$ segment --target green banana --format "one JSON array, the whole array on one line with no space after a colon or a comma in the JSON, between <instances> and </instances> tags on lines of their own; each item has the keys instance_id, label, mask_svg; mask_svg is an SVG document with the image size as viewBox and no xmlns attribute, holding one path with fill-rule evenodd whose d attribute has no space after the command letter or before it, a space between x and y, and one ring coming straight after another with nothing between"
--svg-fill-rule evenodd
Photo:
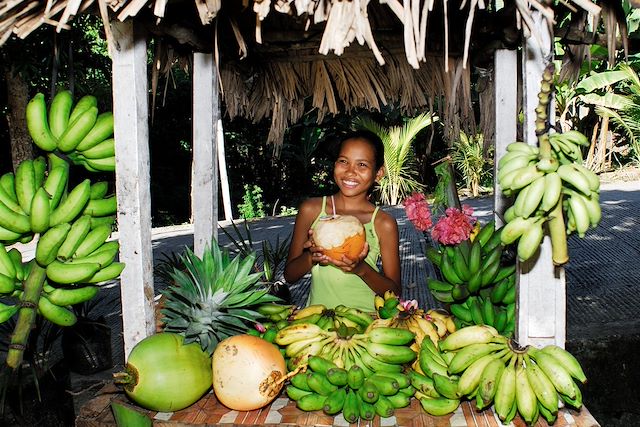
<instances>
[{"instance_id":1,"label":"green banana","mask_svg":"<svg viewBox=\"0 0 640 427\"><path fill-rule=\"evenodd\" d=\"M440 394L436 391L434 383L432 379L426 376L419 373L412 369L407 372L407 376L409 377L411 384L414 389L419 391L426 395L433 397L440 397Z\"/></svg>"},{"instance_id":2,"label":"green banana","mask_svg":"<svg viewBox=\"0 0 640 427\"><path fill-rule=\"evenodd\" d=\"M290 381L293 386L299 389L310 392L312 391L307 382L307 378L306 373L302 372L299 372L299 373L290 378Z\"/></svg>"},{"instance_id":3,"label":"green banana","mask_svg":"<svg viewBox=\"0 0 640 427\"><path fill-rule=\"evenodd\" d=\"M571 166L584 176L587 180L589 184L589 187L592 192L597 192L600 187L600 180L598 176L592 171L581 164L577 163L572 163Z\"/></svg>"},{"instance_id":4,"label":"green banana","mask_svg":"<svg viewBox=\"0 0 640 427\"><path fill-rule=\"evenodd\" d=\"M67 308L56 305L49 301L45 295L38 299L38 311L44 318L57 325L66 327L74 325L77 321L77 317L72 311Z\"/></svg>"},{"instance_id":5,"label":"green banana","mask_svg":"<svg viewBox=\"0 0 640 427\"><path fill-rule=\"evenodd\" d=\"M125 267L125 264L120 262L113 262L107 266L101 269L88 279L83 282L88 283L98 283L111 280L118 278ZM316 344L321 344L320 342Z\"/></svg>"},{"instance_id":6,"label":"green banana","mask_svg":"<svg viewBox=\"0 0 640 427\"><path fill-rule=\"evenodd\" d=\"M569 372L565 369L564 365L555 358L544 352L533 352L531 355L537 364L551 381L558 392L570 398L574 398L576 395L576 387Z\"/></svg>"},{"instance_id":7,"label":"green banana","mask_svg":"<svg viewBox=\"0 0 640 427\"><path fill-rule=\"evenodd\" d=\"M295 401L299 400L301 397L311 393L311 391L308 391L300 389L292 385L288 385L285 389L287 396L291 399Z\"/></svg>"},{"instance_id":8,"label":"green banana","mask_svg":"<svg viewBox=\"0 0 640 427\"><path fill-rule=\"evenodd\" d=\"M505 367L503 360L499 359L494 359L487 364L482 372L478 386L477 398L476 399L480 405L477 409L483 409L492 403L497 392L498 382L501 377Z\"/></svg>"},{"instance_id":9,"label":"green banana","mask_svg":"<svg viewBox=\"0 0 640 427\"><path fill-rule=\"evenodd\" d=\"M328 415L334 415L342 411L346 398L347 393L345 388L338 388L333 392L329 395L328 395L324 401L322 411Z\"/></svg>"},{"instance_id":10,"label":"green banana","mask_svg":"<svg viewBox=\"0 0 640 427\"><path fill-rule=\"evenodd\" d=\"M115 156L109 156L111 157L99 158L100 159L81 158L81 162L86 166L89 166L93 171L106 172L111 172L115 171L115 167L116 165L115 160Z\"/></svg>"},{"instance_id":11,"label":"green banana","mask_svg":"<svg viewBox=\"0 0 640 427\"><path fill-rule=\"evenodd\" d=\"M439 394L446 398L453 399L458 399L461 397L458 392L458 384L457 380L450 377L441 375L436 373L433 376L434 387Z\"/></svg>"},{"instance_id":12,"label":"green banana","mask_svg":"<svg viewBox=\"0 0 640 427\"><path fill-rule=\"evenodd\" d=\"M50 219L50 225L54 226L59 224L73 221L82 211L86 206L89 199L90 189L90 179L86 179L75 187L51 214Z\"/></svg>"},{"instance_id":13,"label":"green banana","mask_svg":"<svg viewBox=\"0 0 640 427\"><path fill-rule=\"evenodd\" d=\"M0 240L8 243L12 243L18 241L22 234L6 228L2 226L2 219L0 219ZM2 215L4 205L0 202L0 215ZM27 219L28 221L28 216Z\"/></svg>"},{"instance_id":14,"label":"green banana","mask_svg":"<svg viewBox=\"0 0 640 427\"><path fill-rule=\"evenodd\" d=\"M88 233L77 248L73 256L79 258L85 257L93 252L103 244L112 232L112 228L107 225L103 225L92 230Z\"/></svg>"},{"instance_id":15,"label":"green banana","mask_svg":"<svg viewBox=\"0 0 640 427\"><path fill-rule=\"evenodd\" d=\"M63 152L69 152L74 150L83 139L92 129L96 121L98 114L98 109L95 107L91 107L79 114L79 116L74 121L69 124L63 133L59 136L58 143L58 149Z\"/></svg>"},{"instance_id":16,"label":"green banana","mask_svg":"<svg viewBox=\"0 0 640 427\"><path fill-rule=\"evenodd\" d=\"M396 409L403 408L409 406L411 402L411 396L407 396L406 394L400 393L395 393L397 394L386 396L386 397Z\"/></svg>"},{"instance_id":17,"label":"green banana","mask_svg":"<svg viewBox=\"0 0 640 427\"><path fill-rule=\"evenodd\" d=\"M408 344L414 340L415 334L407 329L387 327L376 327L368 332L367 335L370 341L374 343L387 344L393 345L395 346Z\"/></svg>"},{"instance_id":18,"label":"green banana","mask_svg":"<svg viewBox=\"0 0 640 427\"><path fill-rule=\"evenodd\" d=\"M379 393L386 396L390 396L396 394L400 388L400 384L394 378L386 376L382 374L374 374L365 379L365 385L368 382L372 383L377 389Z\"/></svg>"},{"instance_id":19,"label":"green banana","mask_svg":"<svg viewBox=\"0 0 640 427\"><path fill-rule=\"evenodd\" d=\"M106 181L99 181L91 184L90 195L90 200L97 200L105 198L109 188L109 183Z\"/></svg>"},{"instance_id":20,"label":"green banana","mask_svg":"<svg viewBox=\"0 0 640 427\"><path fill-rule=\"evenodd\" d=\"M462 279L458 277L458 276L455 272L454 268L448 256L445 254L442 258L440 268L443 278L448 282L452 284L461 284L463 283Z\"/></svg>"},{"instance_id":21,"label":"green banana","mask_svg":"<svg viewBox=\"0 0 640 427\"><path fill-rule=\"evenodd\" d=\"M9 294L13 292L16 288L16 278L14 277L10 277L4 274L0 273L0 294Z\"/></svg>"},{"instance_id":22,"label":"green banana","mask_svg":"<svg viewBox=\"0 0 640 427\"><path fill-rule=\"evenodd\" d=\"M518 410L523 419L527 424L532 425L535 421L536 416L538 412L537 409L537 399L527 377L526 371L522 364L518 364L516 368L516 399Z\"/></svg>"},{"instance_id":23,"label":"green banana","mask_svg":"<svg viewBox=\"0 0 640 427\"><path fill-rule=\"evenodd\" d=\"M97 263L79 264L63 263L58 261L54 261L46 266L46 276L53 282L64 284L89 283L96 283L94 282L88 282L98 271L103 271L111 267L112 264L108 267L102 270L100 270L100 265Z\"/></svg>"},{"instance_id":24,"label":"green banana","mask_svg":"<svg viewBox=\"0 0 640 427\"><path fill-rule=\"evenodd\" d=\"M38 93L29 101L26 107L26 116L27 128L30 135L35 144L41 149L49 152L54 151L57 147L57 140L50 129L47 117L47 109L45 99L43 93Z\"/></svg>"},{"instance_id":25,"label":"green banana","mask_svg":"<svg viewBox=\"0 0 640 427\"><path fill-rule=\"evenodd\" d=\"M445 339L440 342L439 346L441 351L452 351L477 343L487 343L492 341L498 333L494 329L486 326L478 325L474 326L471 326L460 329L449 335Z\"/></svg>"},{"instance_id":26,"label":"green banana","mask_svg":"<svg viewBox=\"0 0 640 427\"><path fill-rule=\"evenodd\" d=\"M427 281L427 286L429 290L437 292L451 292L454 286L450 283L445 282L432 278L428 278Z\"/></svg>"},{"instance_id":27,"label":"green banana","mask_svg":"<svg viewBox=\"0 0 640 427\"><path fill-rule=\"evenodd\" d=\"M464 282L468 281L471 276L470 268L468 267L464 257L461 251L460 245L456 245L454 251L454 256L452 264L455 272L458 277Z\"/></svg>"},{"instance_id":28,"label":"green banana","mask_svg":"<svg viewBox=\"0 0 640 427\"><path fill-rule=\"evenodd\" d=\"M70 114L69 119L69 123L73 123L80 115L84 111L92 107L97 107L97 98L92 95L85 95L79 99L73 108Z\"/></svg>"},{"instance_id":29,"label":"green banana","mask_svg":"<svg viewBox=\"0 0 640 427\"><path fill-rule=\"evenodd\" d=\"M328 396L333 392L339 388L330 382L329 382L325 375L315 372L307 372L307 383L313 392L324 396Z\"/></svg>"},{"instance_id":30,"label":"green banana","mask_svg":"<svg viewBox=\"0 0 640 427\"><path fill-rule=\"evenodd\" d=\"M506 422L515 403L516 383L515 363L516 358L514 357L509 365L506 366L499 377L494 398L494 409L501 421Z\"/></svg>"},{"instance_id":31,"label":"green banana","mask_svg":"<svg viewBox=\"0 0 640 427\"><path fill-rule=\"evenodd\" d=\"M518 170L518 175L514 177L510 188L513 190L517 190L523 188L527 186L537 179L544 176L544 173L538 170L535 165L530 165L525 167Z\"/></svg>"},{"instance_id":32,"label":"green banana","mask_svg":"<svg viewBox=\"0 0 640 427\"><path fill-rule=\"evenodd\" d=\"M532 362L530 358L525 355L525 359L527 364L525 370L529 384L534 392L538 401L541 404L552 413L557 413L558 409L558 399L556 390L552 383L546 375L536 364Z\"/></svg>"},{"instance_id":33,"label":"green banana","mask_svg":"<svg viewBox=\"0 0 640 427\"><path fill-rule=\"evenodd\" d=\"M481 246L485 246L492 236L495 231L495 220L491 220L482 227L480 231L476 236L474 240L479 242Z\"/></svg>"},{"instance_id":34,"label":"green banana","mask_svg":"<svg viewBox=\"0 0 640 427\"><path fill-rule=\"evenodd\" d=\"M73 103L73 98L71 92L68 90L61 90L56 93L51 103L48 120L51 132L55 138L59 138L67 128Z\"/></svg>"},{"instance_id":35,"label":"green banana","mask_svg":"<svg viewBox=\"0 0 640 427\"><path fill-rule=\"evenodd\" d=\"M460 304L452 304L448 307L453 315L463 321L468 323L472 321L470 312L469 311L464 305Z\"/></svg>"},{"instance_id":36,"label":"green banana","mask_svg":"<svg viewBox=\"0 0 640 427\"><path fill-rule=\"evenodd\" d=\"M15 186L18 203L23 211L28 215L30 212L32 199L36 191L35 180L35 173L33 165L33 160L28 159L21 162L16 169L15 178Z\"/></svg>"},{"instance_id":37,"label":"green banana","mask_svg":"<svg viewBox=\"0 0 640 427\"><path fill-rule=\"evenodd\" d=\"M59 248L64 242L71 228L71 225L67 223L62 223L51 228L42 235L38 241L36 248L35 257L36 261L40 266L45 267L52 263L56 258Z\"/></svg>"},{"instance_id":38,"label":"green banana","mask_svg":"<svg viewBox=\"0 0 640 427\"><path fill-rule=\"evenodd\" d=\"M15 190L15 175L11 171L0 176L0 187L5 195L11 200L17 204L17 196Z\"/></svg>"},{"instance_id":39,"label":"green banana","mask_svg":"<svg viewBox=\"0 0 640 427\"><path fill-rule=\"evenodd\" d=\"M317 411L323 409L326 396L311 392L311 393L301 396L299 400L297 400L296 404L298 408L304 411Z\"/></svg>"},{"instance_id":40,"label":"green banana","mask_svg":"<svg viewBox=\"0 0 640 427\"><path fill-rule=\"evenodd\" d=\"M557 172L545 174L544 181L544 193L542 199L540 203L540 207L544 212L548 212L554 208L560 198L562 190L562 180Z\"/></svg>"},{"instance_id":41,"label":"green banana","mask_svg":"<svg viewBox=\"0 0 640 427\"><path fill-rule=\"evenodd\" d=\"M570 209L575 221L575 226L576 230L581 238L585 236L585 234L589 227L591 223L591 219L584 198L576 195L572 195L568 200L568 202Z\"/></svg>"},{"instance_id":42,"label":"green banana","mask_svg":"<svg viewBox=\"0 0 640 427\"><path fill-rule=\"evenodd\" d=\"M13 279L16 278L17 274L16 268L13 260L6 248L4 244L0 243L0 273Z\"/></svg>"},{"instance_id":43,"label":"green banana","mask_svg":"<svg viewBox=\"0 0 640 427\"><path fill-rule=\"evenodd\" d=\"M349 388L356 390L360 388L363 385L365 378L364 372L361 367L357 365L352 365L347 371L348 376L347 379Z\"/></svg>"},{"instance_id":44,"label":"green banana","mask_svg":"<svg viewBox=\"0 0 640 427\"><path fill-rule=\"evenodd\" d=\"M383 418L387 418L393 416L394 412L395 412L395 408L391 402L384 396L379 396L378 400L374 403L374 407L378 415Z\"/></svg>"},{"instance_id":45,"label":"green banana","mask_svg":"<svg viewBox=\"0 0 640 427\"><path fill-rule=\"evenodd\" d=\"M533 222L528 229L524 231L518 242L517 249L518 256L521 261L525 261L531 258L535 254L539 247L544 236L544 232L542 227L543 221L539 220Z\"/></svg>"},{"instance_id":46,"label":"green banana","mask_svg":"<svg viewBox=\"0 0 640 427\"><path fill-rule=\"evenodd\" d=\"M403 346L398 346L369 342L365 344L366 350L374 357L384 362L398 364L403 364L411 362L416 359L416 354L411 348Z\"/></svg>"},{"instance_id":47,"label":"green banana","mask_svg":"<svg viewBox=\"0 0 640 427\"><path fill-rule=\"evenodd\" d=\"M402 370L402 365L391 363L384 362L372 356L365 350L359 353L360 359L364 365L372 371L378 373L401 372Z\"/></svg>"},{"instance_id":48,"label":"green banana","mask_svg":"<svg viewBox=\"0 0 640 427\"><path fill-rule=\"evenodd\" d=\"M51 209L55 209L58 205L67 188L69 173L69 166L65 162L65 166L56 166L50 171L43 185L44 190L51 196L49 201Z\"/></svg>"},{"instance_id":49,"label":"green banana","mask_svg":"<svg viewBox=\"0 0 640 427\"><path fill-rule=\"evenodd\" d=\"M32 200L30 211L31 211L30 220L30 224L31 230L35 233L41 233L46 231L49 227L50 213L51 211L49 195L43 187L39 187Z\"/></svg>"},{"instance_id":50,"label":"green banana","mask_svg":"<svg viewBox=\"0 0 640 427\"><path fill-rule=\"evenodd\" d=\"M533 181L527 188L527 196L523 203L522 210L518 215L526 218L534 214L541 202L545 193L546 187L546 180L545 176L542 176ZM515 214L518 214L517 210Z\"/></svg>"},{"instance_id":51,"label":"green banana","mask_svg":"<svg viewBox=\"0 0 640 427\"><path fill-rule=\"evenodd\" d=\"M319 356L310 356L307 362L310 369L317 373L321 374L326 375L329 370L333 368L338 368L334 363L323 358Z\"/></svg>"},{"instance_id":52,"label":"green banana","mask_svg":"<svg viewBox=\"0 0 640 427\"><path fill-rule=\"evenodd\" d=\"M362 420L369 421L373 420L376 414L375 408L372 404L365 401L361 399L358 393L355 394L358 400L358 404L360 412L360 417Z\"/></svg>"},{"instance_id":53,"label":"green banana","mask_svg":"<svg viewBox=\"0 0 640 427\"><path fill-rule=\"evenodd\" d=\"M102 250L97 250L86 256L79 258L74 258L68 262L72 263L97 263L101 265L101 269L106 267L110 265L114 261L116 256L118 253L118 247Z\"/></svg>"},{"instance_id":54,"label":"green banana","mask_svg":"<svg viewBox=\"0 0 640 427\"><path fill-rule=\"evenodd\" d=\"M498 272L495 278L494 277L494 282L496 283L515 274L516 269L516 265L515 264L511 264L511 265L501 267Z\"/></svg>"},{"instance_id":55,"label":"green banana","mask_svg":"<svg viewBox=\"0 0 640 427\"><path fill-rule=\"evenodd\" d=\"M521 237L524 232L530 228L531 224L538 218L528 218L516 217L511 221L506 224L502 229L500 234L502 243L505 245L511 244Z\"/></svg>"},{"instance_id":56,"label":"green banana","mask_svg":"<svg viewBox=\"0 0 640 427\"><path fill-rule=\"evenodd\" d=\"M490 296L490 301L495 304L501 303L506 293L509 288L510 278L508 277L503 279L499 282L493 286Z\"/></svg>"},{"instance_id":57,"label":"green banana","mask_svg":"<svg viewBox=\"0 0 640 427\"><path fill-rule=\"evenodd\" d=\"M500 352L487 354L477 359L470 365L466 369L459 378L458 387L458 391L461 396L469 396L474 393L479 384L482 373L486 366L493 360L502 357L509 349Z\"/></svg>"},{"instance_id":58,"label":"green banana","mask_svg":"<svg viewBox=\"0 0 640 427\"><path fill-rule=\"evenodd\" d=\"M586 375L585 374L577 359L570 353L566 350L556 345L548 345L539 350L555 358L570 374L574 378L583 383L587 381ZM536 350L531 350L531 347L529 352L534 354Z\"/></svg>"},{"instance_id":59,"label":"green banana","mask_svg":"<svg viewBox=\"0 0 640 427\"><path fill-rule=\"evenodd\" d=\"M56 257L62 261L72 258L78 247L84 240L90 230L91 222L91 217L87 215L83 215L78 218L71 226L67 235L64 241L57 251Z\"/></svg>"},{"instance_id":60,"label":"green banana","mask_svg":"<svg viewBox=\"0 0 640 427\"><path fill-rule=\"evenodd\" d=\"M0 324L5 322L7 321L17 313L20 307L19 305L11 305L0 302Z\"/></svg>"},{"instance_id":61,"label":"green banana","mask_svg":"<svg viewBox=\"0 0 640 427\"><path fill-rule=\"evenodd\" d=\"M41 187L44 181L47 168L47 164L45 158L42 156L37 156L33 161L34 176L35 188L36 190Z\"/></svg>"},{"instance_id":62,"label":"green banana","mask_svg":"<svg viewBox=\"0 0 640 427\"><path fill-rule=\"evenodd\" d=\"M449 364L448 369L449 373L454 374L462 372L477 360L485 355L490 354L505 348L506 344L490 343L480 343L478 344L471 344L457 351L455 355Z\"/></svg>"},{"instance_id":63,"label":"green banana","mask_svg":"<svg viewBox=\"0 0 640 427\"><path fill-rule=\"evenodd\" d=\"M430 378L433 378L433 375L437 373L444 376L448 376L448 368L446 364L441 357L436 356L427 349L423 348L419 351L419 356L418 360L420 368L424 374Z\"/></svg>"},{"instance_id":64,"label":"green banana","mask_svg":"<svg viewBox=\"0 0 640 427\"><path fill-rule=\"evenodd\" d=\"M358 389L356 394L364 401L369 403L373 403L378 399L381 394L376 385L372 380L366 379L361 387Z\"/></svg>"},{"instance_id":65,"label":"green banana","mask_svg":"<svg viewBox=\"0 0 640 427\"><path fill-rule=\"evenodd\" d=\"M347 393L344 403L342 411L343 411L343 415L346 421L350 423L356 423L360 416L359 402L358 397L354 390L350 389Z\"/></svg>"},{"instance_id":66,"label":"green banana","mask_svg":"<svg viewBox=\"0 0 640 427\"><path fill-rule=\"evenodd\" d=\"M443 397L438 397L434 398L430 397L423 397L419 399L422 407L424 411L431 415L436 416L443 416L454 412L458 407L461 401L457 399L450 399Z\"/></svg>"},{"instance_id":67,"label":"green banana","mask_svg":"<svg viewBox=\"0 0 640 427\"><path fill-rule=\"evenodd\" d=\"M98 293L100 288L97 286L90 285L74 288L56 288L47 284L43 289L47 299L54 304L63 307L77 304L93 299Z\"/></svg>"},{"instance_id":68,"label":"green banana","mask_svg":"<svg viewBox=\"0 0 640 427\"><path fill-rule=\"evenodd\" d=\"M93 127L89 132L76 147L76 150L80 151L84 151L89 149L113 135L113 116L112 112L105 112L98 116Z\"/></svg>"},{"instance_id":69,"label":"green banana","mask_svg":"<svg viewBox=\"0 0 640 427\"><path fill-rule=\"evenodd\" d=\"M326 376L329 381L333 384L340 387L347 385L348 379L348 375L346 370L342 368L337 367L331 368L326 372Z\"/></svg>"},{"instance_id":70,"label":"green banana","mask_svg":"<svg viewBox=\"0 0 640 427\"><path fill-rule=\"evenodd\" d=\"M107 225L113 228L113 227L116 222L116 215L108 215L110 216L100 217L91 217L91 229L94 229L101 226L106 225Z\"/></svg>"},{"instance_id":71,"label":"green banana","mask_svg":"<svg viewBox=\"0 0 640 427\"><path fill-rule=\"evenodd\" d=\"M484 324L495 327L495 314L494 307L489 298L485 297L482 304L482 317L484 321Z\"/></svg>"},{"instance_id":72,"label":"green banana","mask_svg":"<svg viewBox=\"0 0 640 427\"><path fill-rule=\"evenodd\" d=\"M98 159L102 158L115 156L115 141L112 137L99 143L93 147L84 151L80 152L82 156L88 159Z\"/></svg>"},{"instance_id":73,"label":"green banana","mask_svg":"<svg viewBox=\"0 0 640 427\"><path fill-rule=\"evenodd\" d=\"M591 191L589 181L586 176L576 169L569 165L562 165L558 168L557 172L561 179L569 184L577 190L587 196L590 195Z\"/></svg>"}]
</instances>

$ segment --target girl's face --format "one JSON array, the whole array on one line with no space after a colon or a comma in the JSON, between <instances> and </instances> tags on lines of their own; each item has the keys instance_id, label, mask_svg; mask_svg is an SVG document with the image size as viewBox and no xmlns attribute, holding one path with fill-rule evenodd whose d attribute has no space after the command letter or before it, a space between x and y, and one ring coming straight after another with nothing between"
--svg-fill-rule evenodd
<instances>
[{"instance_id":1,"label":"girl's face","mask_svg":"<svg viewBox=\"0 0 640 427\"><path fill-rule=\"evenodd\" d=\"M376 171L375 158L375 154L373 146L365 140L359 138L346 140L342 143L340 152L334 166L334 179L343 194L348 195L356 195L361 193L365 193L372 187L376 180L380 179L384 174L384 166Z\"/></svg>"}]
</instances>

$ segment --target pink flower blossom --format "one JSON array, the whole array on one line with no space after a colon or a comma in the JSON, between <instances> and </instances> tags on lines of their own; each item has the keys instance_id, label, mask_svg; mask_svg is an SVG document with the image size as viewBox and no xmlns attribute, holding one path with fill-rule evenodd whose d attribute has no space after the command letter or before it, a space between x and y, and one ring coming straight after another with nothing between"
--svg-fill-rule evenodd
<instances>
[{"instance_id":1,"label":"pink flower blossom","mask_svg":"<svg viewBox=\"0 0 640 427\"><path fill-rule=\"evenodd\" d=\"M432 226L431 213L428 203L422 193L414 192L411 196L407 198L402 202L405 207L405 211L408 218L419 231L426 231Z\"/></svg>"},{"instance_id":2,"label":"pink flower blossom","mask_svg":"<svg viewBox=\"0 0 640 427\"><path fill-rule=\"evenodd\" d=\"M432 237L439 242L446 245L454 245L468 239L475 223L476 219L472 217L473 210L469 205L464 205L461 211L455 208L447 208L444 214L432 229Z\"/></svg>"}]
</instances>

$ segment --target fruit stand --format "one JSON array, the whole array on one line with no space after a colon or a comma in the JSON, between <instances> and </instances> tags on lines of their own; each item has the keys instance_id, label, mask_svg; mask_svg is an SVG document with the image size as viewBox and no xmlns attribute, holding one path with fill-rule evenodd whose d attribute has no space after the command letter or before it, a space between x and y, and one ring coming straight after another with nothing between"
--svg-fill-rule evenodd
<instances>
[{"instance_id":1,"label":"fruit stand","mask_svg":"<svg viewBox=\"0 0 640 427\"><path fill-rule=\"evenodd\" d=\"M81 410L77 426L116 426L117 406L130 415L137 412L156 425L345 425L357 423L370 425L497 426L503 422L517 425L598 426L583 404L579 384L587 380L577 361L564 350L564 261L551 260L549 238L543 238L543 221L558 220L566 249L564 211L567 216L566 230L582 234L598 223L593 212L579 211L586 199L597 202L598 183L588 182L589 175L575 166L580 161L567 134L550 141L548 113L553 72L544 72L549 47L537 45L532 36L525 44L526 57L523 68L526 143L517 143L510 132L497 132L496 157L513 150L511 174L497 175L504 194L513 197L535 190L539 197L522 197L523 205L504 217L506 225L499 233L493 222L472 238L469 229L462 246L445 243L433 254L444 280L428 287L447 308L458 302L458 315L417 308L416 301L404 301L392 293L375 296L376 313L365 313L351 307L281 306L257 283L261 273L249 274L256 260L251 256L232 260L215 245L208 247L217 230L217 165L218 77L212 53L194 52L194 160L193 198L195 251L186 251L180 267L173 270L174 285L164 292L164 332L155 334L150 215L146 40L130 20L147 2L135 1L122 8L117 21L110 24L105 2L100 7L113 55L114 107L114 138L109 143L109 171L116 170L121 263L113 264L118 271L96 277L104 262L76 279L55 271L61 257L58 244L38 260L40 277L21 305L23 330L32 322L45 279L64 285L100 282L121 275L126 371L115 376L130 399L108 387ZM264 350L240 361L248 369L232 368L255 382L244 390L265 400L250 411L234 409L223 396L238 385L224 375L225 361L217 361L215 350L239 335L246 341L257 340L274 354L266 356ZM419 15L417 6L390 2L388 7L404 24L407 62L415 69L426 57L409 35L426 26L426 16L412 27L410 15ZM361 44L366 42L380 65L385 62L373 39L365 10L352 11ZM341 53L356 35L333 35L334 20L328 20L320 51ZM83 202L61 222L65 224L61 245L72 224L90 201L91 184L82 183ZM527 14L526 29L538 36L547 28L542 13ZM502 265L502 247L518 241L519 265ZM546 207L539 207L546 188L545 174L554 176L557 192ZM217 11L210 2L196 2L202 22L208 24ZM271 2L255 2L257 39L261 39L260 25ZM65 151L73 161L77 145L66 147L56 135L48 151ZM458 57L454 87L467 64L468 33L462 62ZM108 234L100 233L86 256L105 243ZM18 233L44 231L50 226L36 227L31 221ZM168 2L157 1L154 11L161 18ZM77 161L90 171L98 166L81 158ZM84 135L92 129L98 112L94 110ZM209 356L213 359L213 391L201 396L212 385ZM186 390L196 395L177 403L177 392L183 398ZM495 84L516 84L516 75ZM39 98L39 116L45 116L44 101ZM112 216L115 205L99 216ZM238 346L226 356L239 357ZM28 208L38 186L32 186ZM554 251L562 245L552 236ZM553 307L545 300L552 290ZM347 2L333 2L340 11ZM447 70L451 60L447 55L443 65ZM168 384L162 381L165 373L172 378ZM39 197L49 207L45 192ZM540 263L531 259L538 250ZM466 23L471 28L472 12Z\"/></svg>"}]
</instances>

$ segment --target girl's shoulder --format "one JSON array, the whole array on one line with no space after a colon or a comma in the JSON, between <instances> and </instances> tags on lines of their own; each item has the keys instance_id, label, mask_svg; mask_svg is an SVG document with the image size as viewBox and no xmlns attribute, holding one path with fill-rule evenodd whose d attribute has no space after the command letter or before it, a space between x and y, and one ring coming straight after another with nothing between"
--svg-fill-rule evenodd
<instances>
[{"instance_id":1,"label":"girl's shoulder","mask_svg":"<svg viewBox=\"0 0 640 427\"><path fill-rule=\"evenodd\" d=\"M394 216L386 212L381 209L379 209L375 217L375 226L377 230L384 232L391 232L397 229L397 222Z\"/></svg>"},{"instance_id":2,"label":"girl's shoulder","mask_svg":"<svg viewBox=\"0 0 640 427\"><path fill-rule=\"evenodd\" d=\"M314 197L303 200L301 203L298 210L301 213L306 216L311 216L318 215L322 209L323 201L323 197Z\"/></svg>"}]
</instances>

